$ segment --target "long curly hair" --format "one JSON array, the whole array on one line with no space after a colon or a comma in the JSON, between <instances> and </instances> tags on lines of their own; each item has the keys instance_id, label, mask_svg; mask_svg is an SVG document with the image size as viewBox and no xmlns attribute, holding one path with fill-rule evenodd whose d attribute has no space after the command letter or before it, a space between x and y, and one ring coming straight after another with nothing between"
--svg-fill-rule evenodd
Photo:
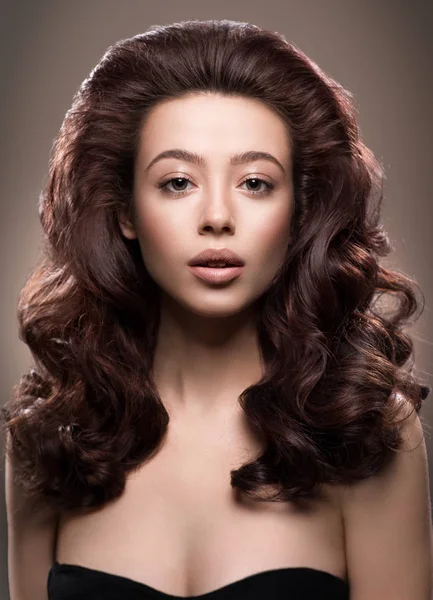
<instances>
[{"instance_id":1,"label":"long curly hair","mask_svg":"<svg viewBox=\"0 0 433 600\"><path fill-rule=\"evenodd\" d=\"M379 217L385 171L361 139L352 94L325 73L297 47L280 34L245 22L192 20L156 27L110 46L75 95L51 150L48 180L39 198L39 214L44 234L44 249L21 291L18 303L19 336L30 349L36 364L19 380L2 411L2 427L8 439L6 450L16 466L13 473L27 495L62 510L96 507L121 495L128 475L159 451L170 420L152 377L152 361L160 319L160 289L146 270L137 240L126 239L121 232L118 215L131 209L134 167L141 128L150 110L161 100L198 92L259 99L285 122L292 143L294 198L291 238L284 261L271 286L258 301L257 320L260 350L265 367L262 379L242 392L238 399L252 427L264 442L262 453L230 473L232 487L258 501L291 502L300 506L322 497L324 484L351 484L384 470L402 444L402 421L421 406L430 389L415 381L413 367L403 368L413 353L413 342L402 329L421 314L426 301L417 283L404 274L382 267L378 260L393 249Z\"/></svg>"}]
</instances>

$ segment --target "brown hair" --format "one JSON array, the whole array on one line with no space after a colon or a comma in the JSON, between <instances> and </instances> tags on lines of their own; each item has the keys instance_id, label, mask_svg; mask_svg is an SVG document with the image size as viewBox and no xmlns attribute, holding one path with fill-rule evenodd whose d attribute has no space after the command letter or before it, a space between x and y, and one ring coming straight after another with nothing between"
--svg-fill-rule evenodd
<instances>
[{"instance_id":1,"label":"brown hair","mask_svg":"<svg viewBox=\"0 0 433 600\"><path fill-rule=\"evenodd\" d=\"M123 238L119 225L120 212L131 208L134 165L141 126L150 109L162 100L196 92L255 98L266 104L287 124L292 146L295 205L286 259L275 280L258 303L257 324L265 371L262 379L238 397L249 421L265 443L263 453L231 473L231 485L257 500L290 501L298 504L321 497L321 485L355 482L383 470L402 443L400 428L405 409L418 410L430 389L416 382L411 369L403 370L413 351L412 339L401 330L425 301L416 298L414 280L380 265L378 260L392 250L379 216L385 175L381 166L361 140L351 94L317 67L305 54L279 34L245 22L191 20L151 29L112 45L76 93L51 151L48 181L40 197L40 217L45 236L44 252L20 293L18 308L20 338L29 346L36 364L18 382L2 412L3 428L11 433L10 451L16 462L16 476L28 494L63 510L97 506L122 494L127 474L156 453L167 429L168 417L150 373L159 322L159 288L146 271L137 241ZM396 302L391 311L377 305L385 293ZM276 492L272 497L260 494L268 485Z\"/></svg>"}]
</instances>

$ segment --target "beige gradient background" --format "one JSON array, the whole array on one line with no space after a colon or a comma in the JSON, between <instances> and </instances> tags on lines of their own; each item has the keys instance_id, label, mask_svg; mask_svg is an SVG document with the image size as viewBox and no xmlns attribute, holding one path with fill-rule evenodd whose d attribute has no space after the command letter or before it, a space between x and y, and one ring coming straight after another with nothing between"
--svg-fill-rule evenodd
<instances>
[{"instance_id":1,"label":"beige gradient background","mask_svg":"<svg viewBox=\"0 0 433 600\"><path fill-rule=\"evenodd\" d=\"M8 400L12 386L31 363L30 352L17 336L16 305L19 291L35 261L41 245L41 230L37 208L38 196L47 177L49 151L75 92L108 47L116 41L144 31L150 26L189 19L225 18L250 22L282 33L354 94L363 139L385 166L387 177L383 207L383 218L395 250L384 262L416 279L424 291L427 306L417 324L410 331L414 338L416 374L432 387L432 315L433 281L431 265L433 197L432 191L433 95L432 74L433 25L431 0L362 0L266 0L155 2L132 0L76 0L72 2L48 0L0 0L0 55L1 79L0 108L1 141L0 146L1 312L0 379L1 405ZM7 600L7 536L4 491L4 465L0 465L0 600ZM421 415L429 426L433 426L433 391L425 403ZM426 433L432 481L433 433Z\"/></svg>"}]
</instances>

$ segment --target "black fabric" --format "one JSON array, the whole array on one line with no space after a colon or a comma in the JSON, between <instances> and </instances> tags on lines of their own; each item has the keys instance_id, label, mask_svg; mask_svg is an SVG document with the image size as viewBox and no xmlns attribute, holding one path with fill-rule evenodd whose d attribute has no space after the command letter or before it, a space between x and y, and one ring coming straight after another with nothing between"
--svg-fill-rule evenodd
<instances>
[{"instance_id":1,"label":"black fabric","mask_svg":"<svg viewBox=\"0 0 433 600\"><path fill-rule=\"evenodd\" d=\"M250 600L349 600L349 583L331 573L307 567L292 567L269 570L254 574L202 595L185 597L166 593L140 582L128 578L78 565L61 564L56 561L50 570L47 584L49 600L112 600L116 599L133 600Z\"/></svg>"}]
</instances>

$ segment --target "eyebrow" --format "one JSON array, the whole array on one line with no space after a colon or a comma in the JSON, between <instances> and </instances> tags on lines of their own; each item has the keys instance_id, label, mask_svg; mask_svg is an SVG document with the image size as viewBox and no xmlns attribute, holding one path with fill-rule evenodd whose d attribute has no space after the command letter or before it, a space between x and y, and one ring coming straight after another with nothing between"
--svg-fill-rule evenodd
<instances>
[{"instance_id":1,"label":"eyebrow","mask_svg":"<svg viewBox=\"0 0 433 600\"><path fill-rule=\"evenodd\" d=\"M163 151L154 158L145 169L145 173L157 162L166 158L174 158L193 163L201 167L207 167L207 160L202 156L194 152L183 149L178 149L176 148ZM284 174L285 173L285 169L278 159L268 152L251 150L233 155L230 158L230 164L234 166L258 160L266 160L271 162L278 166Z\"/></svg>"}]
</instances>

